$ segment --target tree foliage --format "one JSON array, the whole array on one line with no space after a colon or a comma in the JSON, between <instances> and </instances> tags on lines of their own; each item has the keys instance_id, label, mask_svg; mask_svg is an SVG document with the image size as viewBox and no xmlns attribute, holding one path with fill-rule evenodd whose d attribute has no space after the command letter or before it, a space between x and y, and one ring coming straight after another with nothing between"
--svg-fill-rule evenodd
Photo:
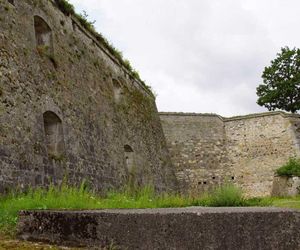
<instances>
[{"instance_id":1,"label":"tree foliage","mask_svg":"<svg viewBox=\"0 0 300 250\"><path fill-rule=\"evenodd\" d=\"M285 47L281 49L281 51L274 60L271 61L271 66L265 68L262 76L263 80L263 84L259 85L257 88L258 101L256 102L261 106L265 106L269 111L278 109L285 110L289 112L296 113L300 108L300 49Z\"/></svg>"}]
</instances>

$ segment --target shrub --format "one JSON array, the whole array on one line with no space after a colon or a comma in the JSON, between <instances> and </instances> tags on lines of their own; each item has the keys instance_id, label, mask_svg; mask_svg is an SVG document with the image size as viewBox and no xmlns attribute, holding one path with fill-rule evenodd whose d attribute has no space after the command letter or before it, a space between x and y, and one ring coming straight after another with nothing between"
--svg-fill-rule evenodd
<instances>
[{"instance_id":1,"label":"shrub","mask_svg":"<svg viewBox=\"0 0 300 250\"><path fill-rule=\"evenodd\" d=\"M286 176L290 177L292 176L296 176L300 177L300 159L292 158L287 162L287 163L275 171L278 176Z\"/></svg>"},{"instance_id":2,"label":"shrub","mask_svg":"<svg viewBox=\"0 0 300 250\"><path fill-rule=\"evenodd\" d=\"M74 15L75 13L74 6L71 4L66 0L55 0L56 3L60 10L66 15Z\"/></svg>"}]
</instances>

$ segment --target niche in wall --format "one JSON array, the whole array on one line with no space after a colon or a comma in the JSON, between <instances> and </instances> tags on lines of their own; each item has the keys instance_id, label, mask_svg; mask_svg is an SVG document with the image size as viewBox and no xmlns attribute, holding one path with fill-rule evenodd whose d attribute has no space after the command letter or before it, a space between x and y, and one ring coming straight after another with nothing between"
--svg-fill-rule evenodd
<instances>
[{"instance_id":1,"label":"niche in wall","mask_svg":"<svg viewBox=\"0 0 300 250\"><path fill-rule=\"evenodd\" d=\"M122 100L123 92L121 84L115 79L113 79L113 93L115 102L118 103Z\"/></svg>"},{"instance_id":2,"label":"niche in wall","mask_svg":"<svg viewBox=\"0 0 300 250\"><path fill-rule=\"evenodd\" d=\"M134 164L135 166L134 157L134 152L131 146L127 145L124 146L125 159L126 167L129 173L132 173L134 170Z\"/></svg>"},{"instance_id":3,"label":"niche in wall","mask_svg":"<svg viewBox=\"0 0 300 250\"><path fill-rule=\"evenodd\" d=\"M50 111L48 111L43 114L44 126L46 140L46 144L49 158L57 160L61 160L63 157L65 152L63 128L61 119L54 113Z\"/></svg>"},{"instance_id":4,"label":"niche in wall","mask_svg":"<svg viewBox=\"0 0 300 250\"><path fill-rule=\"evenodd\" d=\"M41 53L52 54L53 50L53 37L52 32L49 26L45 21L44 19L38 16L34 16L34 26L35 30L36 46L39 52Z\"/></svg>"}]
</instances>

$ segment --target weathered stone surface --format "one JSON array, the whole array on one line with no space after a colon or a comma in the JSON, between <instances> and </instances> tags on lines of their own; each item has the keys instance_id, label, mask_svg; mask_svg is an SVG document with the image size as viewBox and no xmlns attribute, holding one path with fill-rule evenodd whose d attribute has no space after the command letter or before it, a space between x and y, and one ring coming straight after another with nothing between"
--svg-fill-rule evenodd
<instances>
[{"instance_id":1,"label":"weathered stone surface","mask_svg":"<svg viewBox=\"0 0 300 250\"><path fill-rule=\"evenodd\" d=\"M224 123L221 117L214 115L197 115L161 113L160 115L164 131L173 163L176 170L176 175L183 191L202 192L207 190L215 185L222 183L225 176L232 176L228 168L228 162L226 148L226 140Z\"/></svg>"},{"instance_id":2,"label":"weathered stone surface","mask_svg":"<svg viewBox=\"0 0 300 250\"><path fill-rule=\"evenodd\" d=\"M300 120L299 115L291 115L280 112L270 112L259 114L229 118L224 118L217 115L209 114L160 113L160 116L170 152L176 170L176 174L183 190L190 192L201 192L227 182L235 183L241 187L247 196L264 196L271 195L275 171L291 157L300 155L300 149L299 145L300 141Z\"/></svg>"},{"instance_id":3,"label":"weathered stone surface","mask_svg":"<svg viewBox=\"0 0 300 250\"><path fill-rule=\"evenodd\" d=\"M86 30L82 27L76 18L64 15L57 7L53 0L28 0L16 1L14 6L6 0L0 0L0 192L12 187L45 186L51 182L60 183L65 175L71 183L79 183L85 179L98 191L113 187L119 187L126 183L129 176L134 176L137 183L142 184L152 182L158 190L175 188L175 179L155 103L153 95L127 70ZM126 166L125 144L133 149L132 166Z\"/></svg>"},{"instance_id":4,"label":"weathered stone surface","mask_svg":"<svg viewBox=\"0 0 300 250\"><path fill-rule=\"evenodd\" d=\"M292 210L271 208L184 208L181 209L110 210L94 211L29 211L20 213L20 220L18 224L18 237L27 240L48 242L74 246L106 246L113 242L122 249L170 249L185 250L190 249L251 250L257 249L262 250L274 249L287 250L298 250L300 246L300 213Z\"/></svg>"},{"instance_id":5,"label":"weathered stone surface","mask_svg":"<svg viewBox=\"0 0 300 250\"><path fill-rule=\"evenodd\" d=\"M272 191L272 196L280 197L295 196L299 195L300 193L300 177L292 177L276 176L274 179Z\"/></svg>"}]
</instances>

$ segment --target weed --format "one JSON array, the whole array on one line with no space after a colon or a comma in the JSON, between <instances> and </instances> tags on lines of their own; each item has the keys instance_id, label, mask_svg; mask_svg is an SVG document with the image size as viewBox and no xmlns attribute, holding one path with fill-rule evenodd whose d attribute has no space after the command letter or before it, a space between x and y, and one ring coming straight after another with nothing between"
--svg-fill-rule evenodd
<instances>
[{"instance_id":1,"label":"weed","mask_svg":"<svg viewBox=\"0 0 300 250\"><path fill-rule=\"evenodd\" d=\"M278 169L276 170L276 174L280 176L287 176L289 177L296 176L300 177L300 159L292 158L290 158L288 162L284 165Z\"/></svg>"},{"instance_id":2,"label":"weed","mask_svg":"<svg viewBox=\"0 0 300 250\"><path fill-rule=\"evenodd\" d=\"M65 155L63 154L49 154L49 158L57 162L64 162L66 159Z\"/></svg>"},{"instance_id":3,"label":"weed","mask_svg":"<svg viewBox=\"0 0 300 250\"><path fill-rule=\"evenodd\" d=\"M51 185L48 189L36 188L38 189L30 189L26 192L12 192L5 196L0 197L0 232L14 232L18 217L19 210L42 209L89 209L142 208L160 208L177 207L200 206L268 206L274 204L278 206L290 206L292 203L295 208L300 208L300 197L286 203L281 199L260 198L246 199L244 198L240 189L232 185L227 185L218 188L210 193L202 194L198 196L190 196L173 193L169 193L157 194L153 186L149 185L144 187L132 186L131 182L122 189L118 191L112 190L108 192L103 196L98 195L89 189L89 185L84 180L79 187L73 187L67 184L65 179L60 187Z\"/></svg>"},{"instance_id":4,"label":"weed","mask_svg":"<svg viewBox=\"0 0 300 250\"><path fill-rule=\"evenodd\" d=\"M75 10L73 5L71 4L66 0L55 0L56 3L60 10L66 15L73 15L75 14Z\"/></svg>"}]
</instances>

